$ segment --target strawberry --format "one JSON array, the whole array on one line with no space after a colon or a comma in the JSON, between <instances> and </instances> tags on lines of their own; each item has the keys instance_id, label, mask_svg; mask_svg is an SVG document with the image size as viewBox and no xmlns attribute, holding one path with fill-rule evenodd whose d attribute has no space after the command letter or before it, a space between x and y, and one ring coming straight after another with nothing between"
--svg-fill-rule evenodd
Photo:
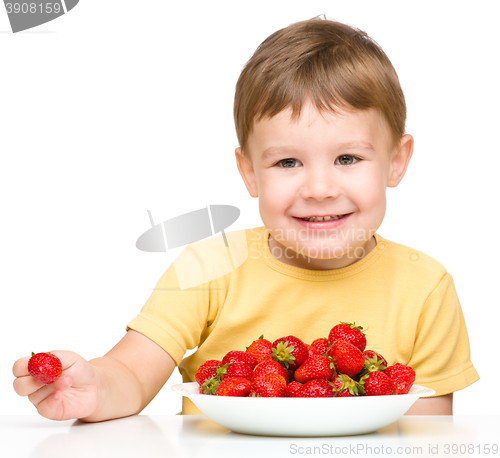
<instances>
[{"instance_id":1,"label":"strawberry","mask_svg":"<svg viewBox=\"0 0 500 458\"><path fill-rule=\"evenodd\" d=\"M228 377L220 382L216 391L216 395L221 396L247 397L249 394L252 387L251 382L247 378L237 377Z\"/></svg>"},{"instance_id":2,"label":"strawberry","mask_svg":"<svg viewBox=\"0 0 500 458\"><path fill-rule=\"evenodd\" d=\"M32 352L32 355L28 362L28 373L37 380L47 385L55 382L60 376L62 372L62 364L59 358L51 353L36 353Z\"/></svg>"},{"instance_id":3,"label":"strawberry","mask_svg":"<svg viewBox=\"0 0 500 458\"><path fill-rule=\"evenodd\" d=\"M314 355L305 360L305 362L295 371L294 376L296 381L303 383L313 379L321 379L330 380L334 373L334 366L331 358L320 355Z\"/></svg>"},{"instance_id":4,"label":"strawberry","mask_svg":"<svg viewBox=\"0 0 500 458\"><path fill-rule=\"evenodd\" d=\"M293 382L288 383L285 389L284 396L287 397L298 397L298 393L300 389L303 385L300 383L296 381L291 381Z\"/></svg>"},{"instance_id":5,"label":"strawberry","mask_svg":"<svg viewBox=\"0 0 500 458\"><path fill-rule=\"evenodd\" d=\"M297 393L297 397L334 397L333 385L326 380L322 379L311 379L313 380L308 380L305 384L301 386Z\"/></svg>"},{"instance_id":6,"label":"strawberry","mask_svg":"<svg viewBox=\"0 0 500 458\"><path fill-rule=\"evenodd\" d=\"M365 372L380 371L384 371L388 367L388 363L384 357L378 353L372 350L363 350L363 356L365 360L364 366Z\"/></svg>"},{"instance_id":7,"label":"strawberry","mask_svg":"<svg viewBox=\"0 0 500 458\"><path fill-rule=\"evenodd\" d=\"M245 378L251 380L253 373L252 368L248 364L239 362L235 362L230 364L227 368L227 372L221 375L222 380L229 377L236 377Z\"/></svg>"},{"instance_id":8,"label":"strawberry","mask_svg":"<svg viewBox=\"0 0 500 458\"><path fill-rule=\"evenodd\" d=\"M262 334L258 339L252 342L248 348L247 346L246 352L250 353L257 361L259 363L267 356L271 354L271 350L272 344L271 342L265 339Z\"/></svg>"},{"instance_id":9,"label":"strawberry","mask_svg":"<svg viewBox=\"0 0 500 458\"><path fill-rule=\"evenodd\" d=\"M195 381L201 386L207 378L207 377L210 378L214 376L216 372L214 369L213 374L213 375L208 376L209 372L207 371L205 375L203 375L204 371L209 368L213 368L215 369L221 366L222 365L220 361L216 360L209 360L200 365L195 375Z\"/></svg>"},{"instance_id":10,"label":"strawberry","mask_svg":"<svg viewBox=\"0 0 500 458\"><path fill-rule=\"evenodd\" d=\"M352 344L358 348L361 352L365 350L367 343L365 335L362 331L363 327L353 324L346 322L342 322L332 328L329 334L328 339L330 343L334 343L335 340L344 340Z\"/></svg>"},{"instance_id":11,"label":"strawberry","mask_svg":"<svg viewBox=\"0 0 500 458\"><path fill-rule=\"evenodd\" d=\"M336 397L350 397L357 396L363 394L363 390L359 383L354 380L346 374L338 374L332 379L332 383L334 386L334 392Z\"/></svg>"},{"instance_id":12,"label":"strawberry","mask_svg":"<svg viewBox=\"0 0 500 458\"><path fill-rule=\"evenodd\" d=\"M269 373L274 373L280 375L288 381L288 373L281 364L275 361L270 358L269 359L265 358L264 360L255 367L251 380L253 380L262 376Z\"/></svg>"},{"instance_id":13,"label":"strawberry","mask_svg":"<svg viewBox=\"0 0 500 458\"><path fill-rule=\"evenodd\" d=\"M272 345L272 356L274 360L282 364L287 369L295 369L301 365L306 360L309 355L307 347L302 340L294 336L285 336L287 337L282 337L274 341Z\"/></svg>"},{"instance_id":14,"label":"strawberry","mask_svg":"<svg viewBox=\"0 0 500 458\"><path fill-rule=\"evenodd\" d=\"M242 362L247 364L251 367L252 371L257 364L257 360L252 354L242 351L234 350L229 352L223 357L222 362L223 365L230 362Z\"/></svg>"},{"instance_id":15,"label":"strawberry","mask_svg":"<svg viewBox=\"0 0 500 458\"><path fill-rule=\"evenodd\" d=\"M318 338L313 341L310 346L309 349L310 354L312 353L321 355L325 355L327 352L329 344L327 339L325 338Z\"/></svg>"},{"instance_id":16,"label":"strawberry","mask_svg":"<svg viewBox=\"0 0 500 458\"><path fill-rule=\"evenodd\" d=\"M250 396L255 397L283 397L287 383L285 378L280 375L272 373L269 373L257 378L252 381L252 388Z\"/></svg>"},{"instance_id":17,"label":"strawberry","mask_svg":"<svg viewBox=\"0 0 500 458\"><path fill-rule=\"evenodd\" d=\"M377 371L373 371L360 378L360 383L364 390L366 396L392 395L396 395L396 388L394 384L390 378L385 372Z\"/></svg>"},{"instance_id":18,"label":"strawberry","mask_svg":"<svg viewBox=\"0 0 500 458\"><path fill-rule=\"evenodd\" d=\"M363 368L364 364L364 359L361 351L355 346L343 340L336 340L330 347L327 353L332 359L337 372L346 374L352 377L356 376Z\"/></svg>"},{"instance_id":19,"label":"strawberry","mask_svg":"<svg viewBox=\"0 0 500 458\"><path fill-rule=\"evenodd\" d=\"M393 382L396 388L396 394L407 394L410 390L415 380L416 375L414 369L401 363L397 363L393 365L386 368L385 372L390 378Z\"/></svg>"}]
</instances>

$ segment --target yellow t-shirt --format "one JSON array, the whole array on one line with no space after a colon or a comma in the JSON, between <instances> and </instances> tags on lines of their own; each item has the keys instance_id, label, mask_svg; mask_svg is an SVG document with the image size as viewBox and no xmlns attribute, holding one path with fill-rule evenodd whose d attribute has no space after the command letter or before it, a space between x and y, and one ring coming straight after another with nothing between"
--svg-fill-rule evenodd
<instances>
[{"instance_id":1,"label":"yellow t-shirt","mask_svg":"<svg viewBox=\"0 0 500 458\"><path fill-rule=\"evenodd\" d=\"M248 256L241 265L211 281L181 290L174 263L163 274L139 315L126 326L143 334L161 346L174 360L178 366L184 382L192 382L199 366L208 359L221 359L230 350L243 350L262 334L271 342L282 336L295 335L308 344L318 337L327 337L330 329L341 321L354 322L366 329L367 347L383 355L391 365L397 362L412 366L416 373L415 383L434 389L437 396L463 389L480 378L470 360L470 348L465 322L452 277L440 263L419 251L387 240L375 233L377 246L362 259L344 268L318 271L289 266L273 257L268 246L269 232L264 226L243 231L246 237ZM214 271L227 272L217 266L225 264L231 252L220 236L190 244L180 253L194 264L210 264ZM201 414L195 405L187 398L183 398L183 414ZM183 359L186 350L198 347L195 353Z\"/></svg>"}]
</instances>

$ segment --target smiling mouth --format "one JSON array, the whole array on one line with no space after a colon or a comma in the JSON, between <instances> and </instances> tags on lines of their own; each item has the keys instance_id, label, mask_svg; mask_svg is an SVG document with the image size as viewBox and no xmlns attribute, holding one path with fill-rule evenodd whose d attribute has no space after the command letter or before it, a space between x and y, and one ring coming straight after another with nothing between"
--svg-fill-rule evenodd
<instances>
[{"instance_id":1,"label":"smiling mouth","mask_svg":"<svg viewBox=\"0 0 500 458\"><path fill-rule=\"evenodd\" d=\"M342 219L343 218L349 214L344 214L342 215L333 215L321 216L301 217L297 218L301 219L305 221L316 222L323 222Z\"/></svg>"}]
</instances>

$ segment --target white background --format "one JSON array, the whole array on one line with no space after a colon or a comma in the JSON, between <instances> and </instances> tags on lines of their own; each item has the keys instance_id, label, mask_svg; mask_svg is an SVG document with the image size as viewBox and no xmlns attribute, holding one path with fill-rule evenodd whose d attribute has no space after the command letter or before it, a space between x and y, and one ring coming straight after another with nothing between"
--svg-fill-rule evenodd
<instances>
[{"instance_id":1,"label":"white background","mask_svg":"<svg viewBox=\"0 0 500 458\"><path fill-rule=\"evenodd\" d=\"M499 116L497 2L349 1L196 1L175 3L156 0L82 0L76 8L56 21L13 35L4 8L0 4L0 81L1 309L0 414L34 414L36 409L12 390L12 363L33 351L72 350L89 359L103 355L124 335L126 324L138 314L161 275L182 249L152 255L135 249L136 238L151 226L146 212L151 209L155 223L212 204L230 204L242 209L240 218L228 231L261 226L257 199L250 198L235 165L234 149L238 146L232 116L234 89L240 71L260 43L273 32L292 23L325 13L328 17L363 29L382 46L398 72L408 106L407 132L415 137L414 155L405 178L398 188L388 190L388 212L379 232L385 238L419 249L440 261L454 277L469 332L473 362L482 380L455 394L455 414L495 414L499 405L495 381L500 375L499 364L493 360L499 319L498 278ZM166 414L180 411L180 399L168 386L181 381L177 371L143 414Z\"/></svg>"}]
</instances>

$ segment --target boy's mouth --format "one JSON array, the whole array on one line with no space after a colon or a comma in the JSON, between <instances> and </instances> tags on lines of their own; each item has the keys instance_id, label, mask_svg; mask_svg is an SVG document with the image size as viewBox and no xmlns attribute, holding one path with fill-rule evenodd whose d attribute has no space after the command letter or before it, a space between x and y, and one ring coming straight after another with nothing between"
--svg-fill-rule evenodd
<instances>
[{"instance_id":1,"label":"boy's mouth","mask_svg":"<svg viewBox=\"0 0 500 458\"><path fill-rule=\"evenodd\" d=\"M344 214L342 215L330 215L320 216L300 217L296 217L298 218L306 221L315 222L322 222L327 221L338 220L343 218L349 214Z\"/></svg>"}]
</instances>

